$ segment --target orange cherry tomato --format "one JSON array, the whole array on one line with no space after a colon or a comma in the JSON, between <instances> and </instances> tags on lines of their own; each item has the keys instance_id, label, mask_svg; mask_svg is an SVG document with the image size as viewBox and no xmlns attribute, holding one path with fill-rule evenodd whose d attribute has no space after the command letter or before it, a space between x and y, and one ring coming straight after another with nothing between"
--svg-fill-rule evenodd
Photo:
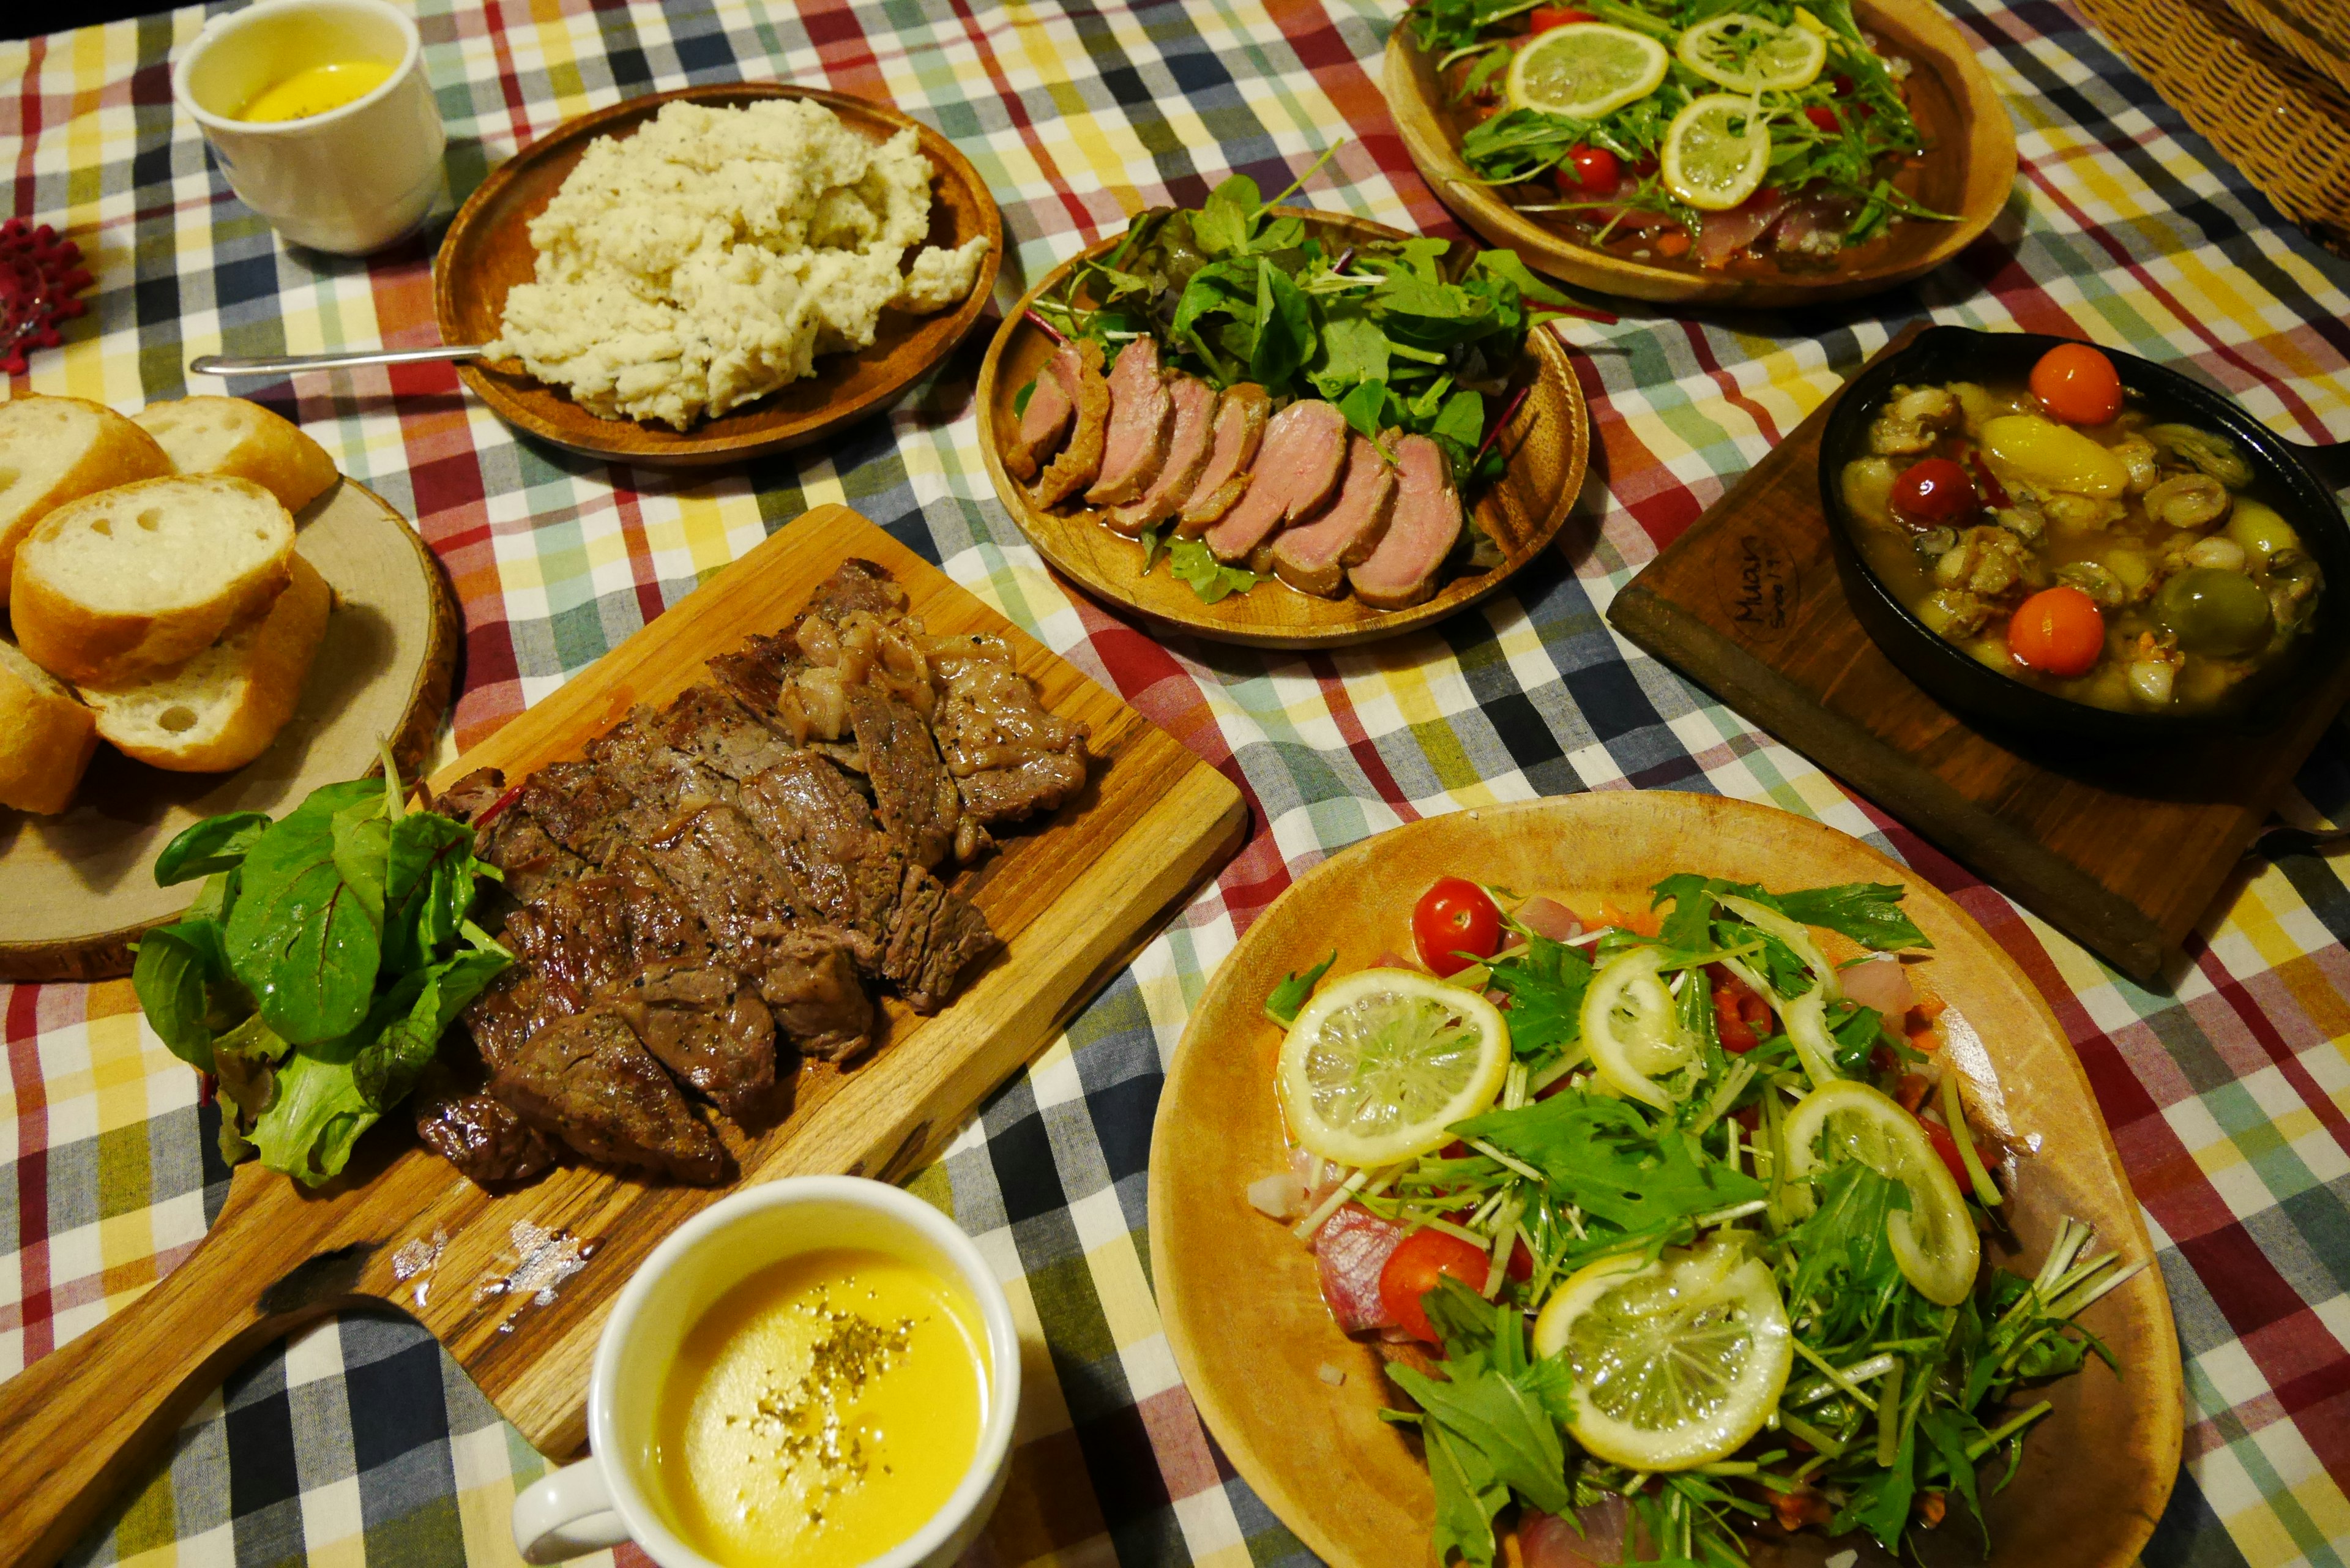
<instances>
[{"instance_id":1,"label":"orange cherry tomato","mask_svg":"<svg viewBox=\"0 0 2350 1568\"><path fill-rule=\"evenodd\" d=\"M1528 34L1539 34L1562 26L1593 21L1595 17L1591 13L1573 7L1544 5L1534 7L1528 15Z\"/></svg>"},{"instance_id":2,"label":"orange cherry tomato","mask_svg":"<svg viewBox=\"0 0 2350 1568\"><path fill-rule=\"evenodd\" d=\"M2100 611L2086 593L2071 586L2057 586L2030 597L2017 608L2010 623L2007 639L2010 653L2019 662L2043 673L2067 679L2087 673L2096 663L2105 645L2105 627Z\"/></svg>"},{"instance_id":3,"label":"orange cherry tomato","mask_svg":"<svg viewBox=\"0 0 2350 1568\"><path fill-rule=\"evenodd\" d=\"M1445 1232L1423 1228L1405 1238L1389 1257L1381 1272L1379 1289L1382 1303L1396 1324L1421 1341L1435 1345L1440 1339L1426 1315L1421 1301L1427 1293L1435 1289L1440 1276L1449 1276L1482 1292L1490 1267L1485 1251Z\"/></svg>"},{"instance_id":4,"label":"orange cherry tomato","mask_svg":"<svg viewBox=\"0 0 2350 1568\"><path fill-rule=\"evenodd\" d=\"M2110 359L2095 347L2082 343L2066 343L2046 352L2034 366L2030 376L2030 389L2053 417L2073 425L2099 425L2113 420L2122 409L2123 391L2118 374Z\"/></svg>"},{"instance_id":5,"label":"orange cherry tomato","mask_svg":"<svg viewBox=\"0 0 2350 1568\"><path fill-rule=\"evenodd\" d=\"M1413 919L1415 942L1421 963L1438 976L1450 976L1498 950L1503 933L1499 912L1481 886L1463 877L1444 877L1433 884L1416 905Z\"/></svg>"}]
</instances>

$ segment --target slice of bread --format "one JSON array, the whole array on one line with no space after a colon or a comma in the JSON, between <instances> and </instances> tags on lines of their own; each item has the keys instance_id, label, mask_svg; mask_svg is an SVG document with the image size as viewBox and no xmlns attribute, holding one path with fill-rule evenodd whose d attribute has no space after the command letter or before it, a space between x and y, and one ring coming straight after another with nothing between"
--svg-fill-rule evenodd
<instances>
[{"instance_id":1,"label":"slice of bread","mask_svg":"<svg viewBox=\"0 0 2350 1568\"><path fill-rule=\"evenodd\" d=\"M117 686L186 659L214 643L231 625L263 610L286 586L295 535L293 518L270 493L253 482L224 475L154 478L99 493L58 508L38 523L18 548L13 570L9 611L19 644L41 666L78 685Z\"/></svg>"},{"instance_id":2,"label":"slice of bread","mask_svg":"<svg viewBox=\"0 0 2350 1568\"><path fill-rule=\"evenodd\" d=\"M0 401L0 603L5 603L10 566L22 537L56 507L103 489L172 472L172 462L157 441L130 420L100 404L77 398L34 394Z\"/></svg>"},{"instance_id":3,"label":"slice of bread","mask_svg":"<svg viewBox=\"0 0 2350 1568\"><path fill-rule=\"evenodd\" d=\"M174 669L113 690L82 688L82 696L97 710L97 733L129 756L156 767L179 772L221 772L242 766L265 752L294 713L327 626L334 593L316 569L297 556L291 558L291 582L264 614L239 623L217 642Z\"/></svg>"},{"instance_id":4,"label":"slice of bread","mask_svg":"<svg viewBox=\"0 0 2350 1568\"><path fill-rule=\"evenodd\" d=\"M0 806L50 815L66 809L90 759L98 741L95 715L57 680L10 643L0 639Z\"/></svg>"},{"instance_id":5,"label":"slice of bread","mask_svg":"<svg viewBox=\"0 0 2350 1568\"><path fill-rule=\"evenodd\" d=\"M131 419L158 441L180 474L217 473L247 479L270 490L289 512L296 512L333 484L339 474L333 460L320 444L296 426L262 405L237 398L203 396L150 405Z\"/></svg>"}]
</instances>

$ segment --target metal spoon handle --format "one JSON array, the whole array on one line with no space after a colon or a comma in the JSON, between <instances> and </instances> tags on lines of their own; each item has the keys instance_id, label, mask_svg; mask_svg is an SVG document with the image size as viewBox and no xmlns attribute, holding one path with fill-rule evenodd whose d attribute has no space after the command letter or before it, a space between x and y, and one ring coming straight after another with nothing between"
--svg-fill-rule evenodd
<instances>
[{"instance_id":1,"label":"metal spoon handle","mask_svg":"<svg viewBox=\"0 0 2350 1568\"><path fill-rule=\"evenodd\" d=\"M277 375L295 371L416 363L483 357L486 346L466 345L403 349L365 349L298 356L246 357L210 355L194 358L188 366L191 374L228 377Z\"/></svg>"}]
</instances>

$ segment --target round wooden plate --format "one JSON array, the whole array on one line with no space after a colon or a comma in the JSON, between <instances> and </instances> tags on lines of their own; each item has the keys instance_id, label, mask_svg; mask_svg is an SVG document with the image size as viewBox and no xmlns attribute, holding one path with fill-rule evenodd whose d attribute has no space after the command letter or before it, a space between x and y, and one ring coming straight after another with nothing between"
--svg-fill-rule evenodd
<instances>
[{"instance_id":1,"label":"round wooden plate","mask_svg":"<svg viewBox=\"0 0 2350 1568\"><path fill-rule=\"evenodd\" d=\"M216 814L250 809L280 815L321 784L359 776L377 762L379 738L390 739L402 768L412 769L425 757L448 706L459 639L458 611L438 560L398 510L348 477L299 514L296 549L334 587L338 599L294 717L262 757L229 774L176 774L135 763L102 744L69 810L53 818L0 811L0 980L90 980L129 972L131 944L143 930L176 918L197 894L199 882L159 888L151 877L156 853L189 824Z\"/></svg>"},{"instance_id":2,"label":"round wooden plate","mask_svg":"<svg viewBox=\"0 0 2350 1568\"><path fill-rule=\"evenodd\" d=\"M497 337L508 289L533 277L537 256L527 232L596 136L629 134L675 99L722 107L786 97L818 102L876 142L911 128L936 171L929 244L953 247L983 234L992 242L970 296L953 310L930 315L884 312L874 344L858 352L820 357L816 374L681 433L663 424L603 419L508 361L474 361L459 366L460 376L498 415L531 435L583 455L657 467L696 467L743 462L807 444L853 422L889 401L940 362L968 333L990 303L1003 249L1001 215L976 171L943 135L887 106L841 93L775 83L747 82L693 87L631 100L567 121L495 170L453 218L435 261L435 308L444 343L485 343Z\"/></svg>"},{"instance_id":3,"label":"round wooden plate","mask_svg":"<svg viewBox=\"0 0 2350 1568\"><path fill-rule=\"evenodd\" d=\"M1786 888L1862 880L1903 884L1908 912L1936 945L1921 978L1945 1002L1946 1047L1981 1083L1985 1053L2010 1128L2036 1146L2008 1207L2021 1251L1986 1245L1994 1262L2035 1268L2061 1215L2093 1224L2103 1244L2144 1260L2153 1249L2086 1078L2055 1018L2017 966L1950 899L1883 856L1825 826L1767 807L1694 794L1606 792L1450 814L1392 830L1341 852L1304 877L1250 928L1194 1009L1159 1101L1150 1153L1148 1203L1154 1286L1175 1361L1204 1420L1243 1478L1313 1552L1338 1568L1426 1568L1433 1495L1414 1440L1378 1417L1387 1388L1377 1351L1341 1334L1319 1297L1313 1253L1246 1201L1249 1182L1288 1167L1273 1076L1282 1033L1260 1012L1272 985L1336 950L1336 975L1370 965L1385 950L1409 952L1412 904L1436 877L1453 874L1523 891L1548 890L1587 910L1605 898L1645 909L1652 883L1682 869ZM2148 1269L2085 1314L2126 1369L2118 1379L2099 1365L2045 1391L2056 1409L2031 1437L2022 1474L1990 1505L1998 1568L2120 1568L2132 1563L2160 1516L2179 1462L2182 1429L2180 1355L2159 1269ZM1872 1544L1856 1537L1755 1542L1758 1565L1819 1563L1833 1552L1859 1549L1862 1563L1890 1563ZM1981 1563L1972 1527L1958 1521L1929 1537L1929 1561ZM1323 1379L1325 1366L1347 1375L1338 1387Z\"/></svg>"},{"instance_id":4,"label":"round wooden plate","mask_svg":"<svg viewBox=\"0 0 2350 1568\"><path fill-rule=\"evenodd\" d=\"M1648 265L1587 247L1509 205L1493 188L1478 182L1458 152L1461 133L1430 58L1415 47L1402 25L1390 34L1384 67L1383 90L1413 161L1440 199L1487 241L1516 251L1530 265L1577 286L1640 299L1774 307L1828 302L1876 293L1919 276L1952 257L1980 235L2008 202L2018 166L2014 134L2004 101L1975 57L1974 47L1929 0L1855 0L1857 18L1891 53L1912 61L1910 107L1929 147L1916 199L1932 210L1960 214L1956 223L1905 221L1832 272L1749 276Z\"/></svg>"},{"instance_id":5,"label":"round wooden plate","mask_svg":"<svg viewBox=\"0 0 2350 1568\"><path fill-rule=\"evenodd\" d=\"M1487 597L1553 541L1579 494L1587 463L1589 435L1586 407L1565 349L1549 328L1534 327L1513 384L1532 389L1501 439L1510 467L1475 503L1473 516L1505 553L1502 566L1455 577L1422 605L1394 611L1375 610L1350 597L1331 601L1297 592L1271 578L1251 591L1207 606L1161 561L1145 576L1142 545L1093 521L1038 510L1003 467L998 432L1017 429L1013 402L1050 356L1054 344L1026 316L1029 305L1086 260L1115 249L1123 234L1103 241L1045 275L1002 324L983 362L976 385L980 445L999 497L1029 540L1052 566L1092 595L1139 618L1155 630L1275 649L1305 649L1365 643L1430 625ZM1274 211L1305 218L1309 234L1332 247L1417 236L1352 216L1284 205ZM1446 257L1447 266L1464 265L1474 248L1461 241Z\"/></svg>"}]
</instances>

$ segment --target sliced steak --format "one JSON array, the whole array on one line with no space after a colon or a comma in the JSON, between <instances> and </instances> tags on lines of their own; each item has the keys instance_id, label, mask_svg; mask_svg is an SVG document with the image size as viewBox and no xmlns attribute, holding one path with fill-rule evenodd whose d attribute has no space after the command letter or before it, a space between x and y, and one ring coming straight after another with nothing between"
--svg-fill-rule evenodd
<instances>
[{"instance_id":1,"label":"sliced steak","mask_svg":"<svg viewBox=\"0 0 2350 1568\"><path fill-rule=\"evenodd\" d=\"M473 823L506 793L504 773L495 768L479 768L462 777L431 804L431 808L439 814L470 824Z\"/></svg>"},{"instance_id":2,"label":"sliced steak","mask_svg":"<svg viewBox=\"0 0 2350 1568\"><path fill-rule=\"evenodd\" d=\"M1039 509L1049 510L1092 484L1099 474L1111 402L1110 389L1101 371L1102 355L1098 347L1089 342L1074 344L1078 358L1073 428L1066 443L1044 472L1031 493L1031 500Z\"/></svg>"},{"instance_id":3,"label":"sliced steak","mask_svg":"<svg viewBox=\"0 0 2350 1568\"><path fill-rule=\"evenodd\" d=\"M996 636L978 633L933 640L930 654L942 690L932 724L946 765L961 794L968 833L958 852L966 859L985 843L983 829L1053 810L1083 787L1088 768L1087 730L1045 709L1032 684L1014 669L1011 648Z\"/></svg>"},{"instance_id":4,"label":"sliced steak","mask_svg":"<svg viewBox=\"0 0 2350 1568\"><path fill-rule=\"evenodd\" d=\"M879 564L853 556L844 561L835 573L814 591L801 618L815 615L837 619L860 611L890 619L904 615L909 602L904 588Z\"/></svg>"},{"instance_id":5,"label":"sliced steak","mask_svg":"<svg viewBox=\"0 0 2350 1568\"><path fill-rule=\"evenodd\" d=\"M1172 428L1172 400L1159 367L1156 339L1146 333L1130 340L1121 351L1108 377L1111 406L1099 474L1085 493L1086 502L1101 507L1135 501L1149 488L1166 462Z\"/></svg>"},{"instance_id":6,"label":"sliced steak","mask_svg":"<svg viewBox=\"0 0 2350 1568\"><path fill-rule=\"evenodd\" d=\"M892 918L883 959L883 973L917 1012L933 1013L951 997L962 971L973 961L1001 945L982 913L920 867L909 866Z\"/></svg>"},{"instance_id":7,"label":"sliced steak","mask_svg":"<svg viewBox=\"0 0 2350 1568\"><path fill-rule=\"evenodd\" d=\"M1148 489L1134 503L1112 508L1105 516L1112 528L1132 537L1174 515L1191 495L1211 454L1218 392L1196 378L1178 375L1169 386L1172 418L1166 459Z\"/></svg>"},{"instance_id":8,"label":"sliced steak","mask_svg":"<svg viewBox=\"0 0 2350 1568\"><path fill-rule=\"evenodd\" d=\"M1243 560L1287 524L1303 520L1319 511L1336 492L1347 455L1348 430L1344 417L1333 404L1315 399L1294 402L1269 421L1254 469L1255 478L1237 504L1203 535L1206 543L1220 561Z\"/></svg>"},{"instance_id":9,"label":"sliced steak","mask_svg":"<svg viewBox=\"0 0 2350 1568\"><path fill-rule=\"evenodd\" d=\"M793 743L729 691L710 685L692 686L662 712L647 720L649 733L668 747L734 781L748 778L793 751Z\"/></svg>"},{"instance_id":10,"label":"sliced steak","mask_svg":"<svg viewBox=\"0 0 2350 1568\"><path fill-rule=\"evenodd\" d=\"M884 829L901 844L917 865L935 867L955 845L962 810L960 797L923 715L869 680L846 688L848 716L874 794L876 809Z\"/></svg>"},{"instance_id":11,"label":"sliced steak","mask_svg":"<svg viewBox=\"0 0 2350 1568\"><path fill-rule=\"evenodd\" d=\"M774 1089L776 1074L775 1020L763 998L736 973L707 963L660 964L640 971L611 994L606 1005L624 1020L651 1054L677 1078L713 1103L738 1125L747 1123Z\"/></svg>"},{"instance_id":12,"label":"sliced steak","mask_svg":"<svg viewBox=\"0 0 2350 1568\"><path fill-rule=\"evenodd\" d=\"M879 973L889 919L906 875L906 852L877 826L871 807L836 766L814 755L800 753L743 784L737 802L797 882L805 901L802 911L806 920L836 930L855 953L858 965L869 973Z\"/></svg>"},{"instance_id":13,"label":"sliced steak","mask_svg":"<svg viewBox=\"0 0 2350 1568\"><path fill-rule=\"evenodd\" d=\"M1220 520L1246 493L1270 412L1269 398L1261 386L1243 382L1228 389L1217 401L1210 455L1178 515L1177 533L1183 537L1196 537Z\"/></svg>"},{"instance_id":14,"label":"sliced steak","mask_svg":"<svg viewBox=\"0 0 2350 1568\"><path fill-rule=\"evenodd\" d=\"M493 1070L519 1055L531 1035L546 1023L577 1011L580 1000L567 992L548 995L532 966L524 963L511 966L495 978L469 1003L461 1016L483 1061Z\"/></svg>"},{"instance_id":15,"label":"sliced steak","mask_svg":"<svg viewBox=\"0 0 2350 1568\"><path fill-rule=\"evenodd\" d=\"M708 1127L696 1118L669 1075L619 1012L601 1007L557 1020L535 1033L514 1058L495 1068L490 1092L533 1127L591 1159L649 1168L689 1181L712 1184L727 1179L733 1163Z\"/></svg>"},{"instance_id":16,"label":"sliced steak","mask_svg":"<svg viewBox=\"0 0 2350 1568\"><path fill-rule=\"evenodd\" d=\"M805 926L783 938L762 981L762 991L772 1005L775 1023L803 1054L813 1059L838 1061L861 1054L874 1043L877 1032L874 1007L859 981L849 944L841 933Z\"/></svg>"},{"instance_id":17,"label":"sliced steak","mask_svg":"<svg viewBox=\"0 0 2350 1568\"><path fill-rule=\"evenodd\" d=\"M475 855L503 873L504 892L516 901L528 902L589 869L588 862L560 844L535 815L517 802L501 813L476 834Z\"/></svg>"},{"instance_id":18,"label":"sliced steak","mask_svg":"<svg viewBox=\"0 0 2350 1568\"><path fill-rule=\"evenodd\" d=\"M1016 434L1002 456L1007 472L1019 483L1026 483L1035 479L1045 462L1060 448L1073 424L1077 395L1079 361L1076 345L1063 343L1039 370L1027 403L1019 415Z\"/></svg>"},{"instance_id":19,"label":"sliced steak","mask_svg":"<svg viewBox=\"0 0 2350 1568\"><path fill-rule=\"evenodd\" d=\"M1343 597L1347 587L1346 569L1369 558L1387 531L1397 491L1396 477L1375 442L1357 432L1348 441L1347 471L1337 495L1318 518L1284 530L1272 545L1273 567L1284 582L1300 591L1326 597Z\"/></svg>"},{"instance_id":20,"label":"sliced steak","mask_svg":"<svg viewBox=\"0 0 2350 1568\"><path fill-rule=\"evenodd\" d=\"M485 1092L429 1092L421 1085L409 1107L422 1142L477 1185L486 1188L525 1180L555 1164L557 1148L511 1107Z\"/></svg>"},{"instance_id":21,"label":"sliced steak","mask_svg":"<svg viewBox=\"0 0 2350 1568\"><path fill-rule=\"evenodd\" d=\"M1408 434L1396 442L1399 484L1390 524L1375 552L1347 574L1355 594L1365 605L1382 609L1402 608L1421 603L1434 594L1439 572L1460 535L1463 522L1461 505L1444 451L1427 436Z\"/></svg>"},{"instance_id":22,"label":"sliced steak","mask_svg":"<svg viewBox=\"0 0 2350 1568\"><path fill-rule=\"evenodd\" d=\"M719 957L736 969L754 974L763 968L765 946L792 924L804 902L795 881L742 811L728 802L712 799L671 815L653 808L635 815L634 827L646 857L706 926Z\"/></svg>"}]
</instances>

